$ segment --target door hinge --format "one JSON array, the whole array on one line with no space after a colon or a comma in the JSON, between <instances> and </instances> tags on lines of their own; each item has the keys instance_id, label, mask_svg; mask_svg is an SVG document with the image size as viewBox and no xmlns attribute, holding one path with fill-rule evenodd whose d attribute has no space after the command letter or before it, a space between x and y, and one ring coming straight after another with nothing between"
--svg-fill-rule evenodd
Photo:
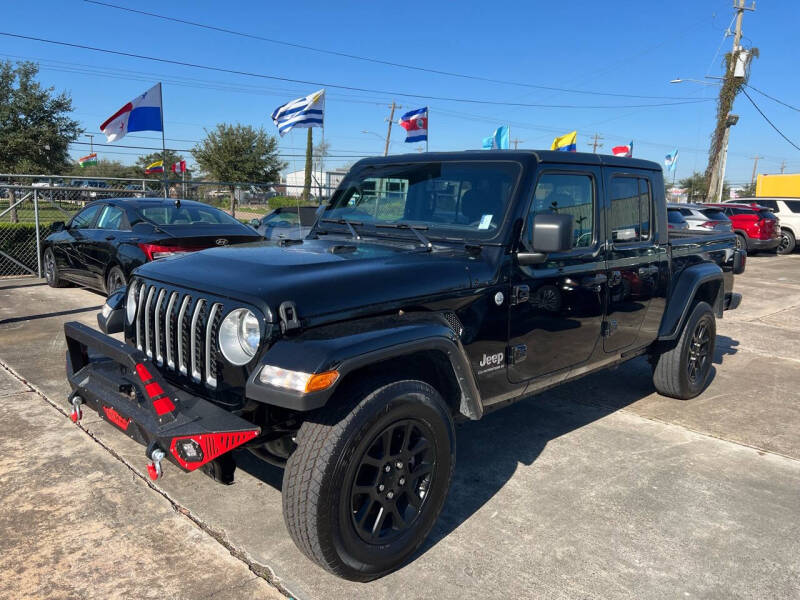
<instances>
[{"instance_id":1,"label":"door hinge","mask_svg":"<svg viewBox=\"0 0 800 600\"><path fill-rule=\"evenodd\" d=\"M511 300L510 304L513 306L518 304L527 303L530 298L530 289L528 285L517 285L512 288Z\"/></svg>"}]
</instances>

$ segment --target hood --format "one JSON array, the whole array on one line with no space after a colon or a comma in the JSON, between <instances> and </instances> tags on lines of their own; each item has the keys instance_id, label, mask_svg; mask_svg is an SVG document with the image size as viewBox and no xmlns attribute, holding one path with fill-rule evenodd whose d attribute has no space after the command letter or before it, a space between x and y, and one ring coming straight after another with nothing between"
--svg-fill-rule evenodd
<instances>
[{"instance_id":1,"label":"hood","mask_svg":"<svg viewBox=\"0 0 800 600\"><path fill-rule=\"evenodd\" d=\"M461 249L448 248L425 252L404 246L361 241L326 240L307 240L303 243L284 247L263 243L215 248L164 259L145 264L136 271L137 275L169 284L201 291L246 302L263 310L268 306L273 316L277 320L277 308L284 301L294 301L301 319L369 307L379 310L381 305L389 306L400 301L455 292L469 288L475 279L473 265L483 262L483 268L477 270L485 278L486 262L471 256Z\"/></svg>"}]
</instances>

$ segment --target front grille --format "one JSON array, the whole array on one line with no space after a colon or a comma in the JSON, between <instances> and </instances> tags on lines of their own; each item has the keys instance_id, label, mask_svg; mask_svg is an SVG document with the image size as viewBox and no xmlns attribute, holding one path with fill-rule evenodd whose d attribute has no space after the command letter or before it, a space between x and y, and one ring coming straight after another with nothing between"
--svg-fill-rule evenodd
<instances>
[{"instance_id":1,"label":"front grille","mask_svg":"<svg viewBox=\"0 0 800 600\"><path fill-rule=\"evenodd\" d=\"M187 376L197 383L202 383L216 389L219 369L217 335L224 308L222 303L156 284L140 282L136 294L138 300L134 327L137 348L142 351L158 365Z\"/></svg>"}]
</instances>

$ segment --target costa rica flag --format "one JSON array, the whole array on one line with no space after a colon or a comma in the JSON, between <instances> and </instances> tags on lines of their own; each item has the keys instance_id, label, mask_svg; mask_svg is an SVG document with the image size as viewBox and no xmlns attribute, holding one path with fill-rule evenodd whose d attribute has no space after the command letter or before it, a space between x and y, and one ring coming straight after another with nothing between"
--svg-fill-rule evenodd
<instances>
[{"instance_id":1,"label":"costa rica flag","mask_svg":"<svg viewBox=\"0 0 800 600\"><path fill-rule=\"evenodd\" d=\"M407 131L405 142L408 143L427 141L428 117L428 108L424 107L419 109L413 110L406 113L399 119L399 125Z\"/></svg>"}]
</instances>

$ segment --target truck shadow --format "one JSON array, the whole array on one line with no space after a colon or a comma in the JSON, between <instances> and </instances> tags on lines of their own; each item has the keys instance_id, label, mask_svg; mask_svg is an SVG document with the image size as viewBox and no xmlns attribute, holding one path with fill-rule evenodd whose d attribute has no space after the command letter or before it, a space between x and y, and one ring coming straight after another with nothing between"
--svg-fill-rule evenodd
<instances>
[{"instance_id":1,"label":"truck shadow","mask_svg":"<svg viewBox=\"0 0 800 600\"><path fill-rule=\"evenodd\" d=\"M551 441L601 419L655 393L652 382L652 369L644 356L625 363L611 372L599 372L488 414L478 422L464 422L457 427L457 459L448 497L436 525L415 557L422 555L485 507L500 490L510 484L520 464L530 466L534 464ZM283 469L264 463L244 450L236 455L237 466L271 486L280 489ZM721 364L725 357L736 353L739 341L719 335L713 363ZM508 507L499 506L491 510L511 510L519 512L522 519L527 511L531 511L530 518L534 518L536 507L516 504ZM519 489L515 496L524 497L525 491ZM711 386L716 372L712 370ZM679 404L684 401L666 399Z\"/></svg>"}]
</instances>

